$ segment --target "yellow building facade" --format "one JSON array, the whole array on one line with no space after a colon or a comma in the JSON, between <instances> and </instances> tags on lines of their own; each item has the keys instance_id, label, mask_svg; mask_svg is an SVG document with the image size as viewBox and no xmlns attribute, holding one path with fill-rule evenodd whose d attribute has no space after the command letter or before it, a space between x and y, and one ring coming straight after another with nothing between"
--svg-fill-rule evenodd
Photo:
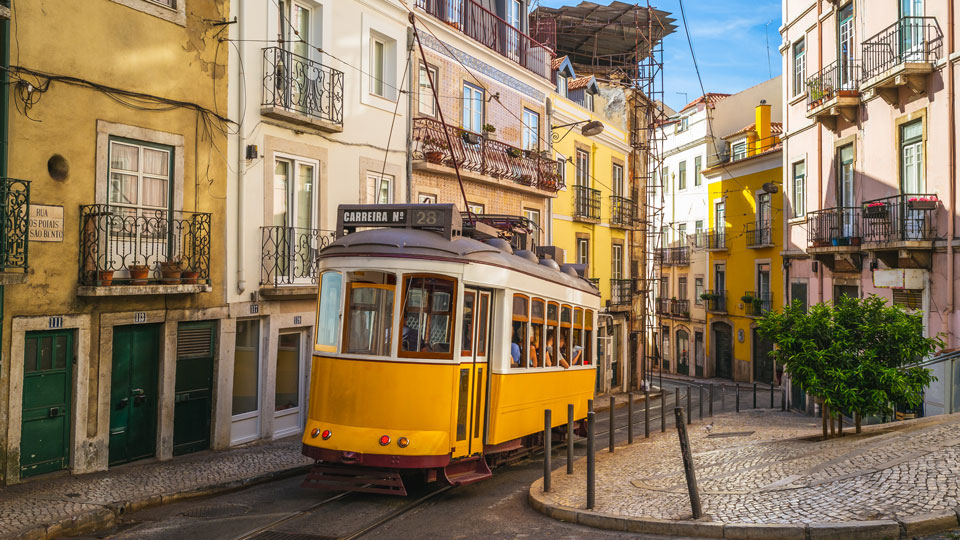
<instances>
[{"instance_id":1,"label":"yellow building facade","mask_svg":"<svg viewBox=\"0 0 960 540\"><path fill-rule=\"evenodd\" d=\"M625 389L629 383L628 342L634 285L629 262L631 232L635 224L636 207L630 197L631 185L627 174L631 149L625 123L622 118L601 112L607 110L605 94L593 77L577 77L564 57L554 63L559 88L551 96L554 152L559 165L564 187L553 202L550 243L564 251L566 264L575 264L600 289L603 309L600 318L597 389L599 393ZM595 134L597 123L604 125L602 131Z\"/></svg>"},{"instance_id":2,"label":"yellow building facade","mask_svg":"<svg viewBox=\"0 0 960 540\"><path fill-rule=\"evenodd\" d=\"M774 345L758 336L756 321L758 317L783 303L782 214L780 124L770 122L770 106L762 104L756 108L756 122L724 138L730 149L730 160L703 171L708 185L709 225L713 233L707 238L697 238L697 245L707 251L707 290L700 296L707 309L707 347L717 376L744 382L768 383L779 379L776 369L768 354Z\"/></svg>"}]
</instances>

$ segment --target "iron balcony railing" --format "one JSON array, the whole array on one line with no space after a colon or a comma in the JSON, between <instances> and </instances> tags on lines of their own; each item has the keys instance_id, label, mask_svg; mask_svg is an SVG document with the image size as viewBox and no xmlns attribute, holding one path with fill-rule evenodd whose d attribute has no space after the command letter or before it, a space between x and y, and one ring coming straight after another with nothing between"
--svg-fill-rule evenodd
<instances>
[{"instance_id":1,"label":"iron balcony railing","mask_svg":"<svg viewBox=\"0 0 960 540\"><path fill-rule=\"evenodd\" d=\"M588 280L595 288L599 289L600 282L600 278L587 278L587 282Z\"/></svg>"},{"instance_id":2,"label":"iron balcony railing","mask_svg":"<svg viewBox=\"0 0 960 540\"><path fill-rule=\"evenodd\" d=\"M631 228L635 226L637 218L637 206L635 202L626 198L618 196L611 196L611 212L610 225L623 228Z\"/></svg>"},{"instance_id":3,"label":"iron balcony railing","mask_svg":"<svg viewBox=\"0 0 960 540\"><path fill-rule=\"evenodd\" d=\"M752 291L747 291L740 299L744 304L745 313L749 316L760 316L764 315L772 310L772 292L766 292L756 293Z\"/></svg>"},{"instance_id":4,"label":"iron balcony railing","mask_svg":"<svg viewBox=\"0 0 960 540\"><path fill-rule=\"evenodd\" d=\"M28 237L29 221L28 212L30 200L30 181L7 178L0 178L0 272L8 272L13 271L25 273L28 267Z\"/></svg>"},{"instance_id":5,"label":"iron balcony railing","mask_svg":"<svg viewBox=\"0 0 960 540\"><path fill-rule=\"evenodd\" d=\"M262 243L261 252L261 285L277 286L281 285L306 284L314 285L318 283L318 255L320 250L330 244L334 239L334 232L315 229L280 226L267 226L261 228Z\"/></svg>"},{"instance_id":6,"label":"iron balcony railing","mask_svg":"<svg viewBox=\"0 0 960 540\"><path fill-rule=\"evenodd\" d=\"M746 226L746 243L748 248L756 248L769 246L773 245L772 231L772 227L770 223L748 223Z\"/></svg>"},{"instance_id":7,"label":"iron balcony railing","mask_svg":"<svg viewBox=\"0 0 960 540\"><path fill-rule=\"evenodd\" d=\"M96 204L80 206L80 251L79 280L82 285L134 284L210 284L211 213L204 213L143 209ZM162 266L171 265L183 272L175 278L164 277Z\"/></svg>"},{"instance_id":8,"label":"iron balcony railing","mask_svg":"<svg viewBox=\"0 0 960 540\"><path fill-rule=\"evenodd\" d=\"M278 47L263 48L263 98L262 105L266 107L277 107L342 126L343 122L343 104L344 74L340 71Z\"/></svg>"},{"instance_id":9,"label":"iron balcony railing","mask_svg":"<svg viewBox=\"0 0 960 540\"><path fill-rule=\"evenodd\" d=\"M727 298L726 291L708 290L703 295L703 299L705 302L707 311L721 313L727 313Z\"/></svg>"},{"instance_id":10,"label":"iron balcony railing","mask_svg":"<svg viewBox=\"0 0 960 540\"><path fill-rule=\"evenodd\" d=\"M432 163L453 167L455 161L459 168L499 178L507 178L523 185L537 188L550 193L555 193L565 185L558 173L557 162L547 155L532 151L524 151L502 142L488 139L454 126L448 125L449 143L441 122L428 118L415 118L414 123L414 157Z\"/></svg>"},{"instance_id":11,"label":"iron balcony railing","mask_svg":"<svg viewBox=\"0 0 960 540\"><path fill-rule=\"evenodd\" d=\"M711 250L723 250L727 249L728 229L709 229L694 234L694 243L695 247Z\"/></svg>"},{"instance_id":12,"label":"iron balcony railing","mask_svg":"<svg viewBox=\"0 0 960 540\"><path fill-rule=\"evenodd\" d=\"M935 63L941 58L943 46L943 34L935 17L903 17L882 31L864 41L862 45L863 73L864 79L868 79L884 72L898 65L906 63Z\"/></svg>"},{"instance_id":13,"label":"iron balcony railing","mask_svg":"<svg viewBox=\"0 0 960 540\"><path fill-rule=\"evenodd\" d=\"M656 298L656 311L658 315L670 316L671 312L670 299L666 298Z\"/></svg>"},{"instance_id":14,"label":"iron balcony railing","mask_svg":"<svg viewBox=\"0 0 960 540\"><path fill-rule=\"evenodd\" d=\"M574 190L575 198L574 219L592 221L599 221L601 213L600 209L601 191L584 186L575 185Z\"/></svg>"},{"instance_id":15,"label":"iron balcony railing","mask_svg":"<svg viewBox=\"0 0 960 540\"><path fill-rule=\"evenodd\" d=\"M688 266L690 259L690 251L689 247L686 246L682 247L678 247L668 248L666 254L666 258L670 260L670 265L675 266Z\"/></svg>"},{"instance_id":16,"label":"iron balcony railing","mask_svg":"<svg viewBox=\"0 0 960 540\"><path fill-rule=\"evenodd\" d=\"M670 248L657 248L654 255L655 264L659 263L663 266L673 266L673 261L670 255Z\"/></svg>"},{"instance_id":17,"label":"iron balcony railing","mask_svg":"<svg viewBox=\"0 0 960 540\"><path fill-rule=\"evenodd\" d=\"M416 7L426 12L528 70L546 79L551 79L550 65L554 55L551 49L535 40L492 12L482 6L474 0L416 0Z\"/></svg>"},{"instance_id":18,"label":"iron balcony railing","mask_svg":"<svg viewBox=\"0 0 960 540\"><path fill-rule=\"evenodd\" d=\"M501 237L509 241L514 250L533 250L540 244L542 235L539 225L528 218L522 216L502 214L478 214L471 216L479 221L497 229L501 232ZM465 221L470 221L468 217L464 216Z\"/></svg>"},{"instance_id":19,"label":"iron balcony railing","mask_svg":"<svg viewBox=\"0 0 960 540\"><path fill-rule=\"evenodd\" d=\"M836 246L859 246L862 240L861 233L861 208L857 207L834 207L808 213L808 246L814 248Z\"/></svg>"},{"instance_id":20,"label":"iron balcony railing","mask_svg":"<svg viewBox=\"0 0 960 540\"><path fill-rule=\"evenodd\" d=\"M617 306L629 305L631 302L634 290L634 279L611 279L611 304Z\"/></svg>"},{"instance_id":21,"label":"iron balcony railing","mask_svg":"<svg viewBox=\"0 0 960 540\"><path fill-rule=\"evenodd\" d=\"M839 96L859 96L859 86L862 76L862 67L860 61L856 59L850 58L835 61L810 77L806 78L807 104L808 110L816 107Z\"/></svg>"},{"instance_id":22,"label":"iron balcony railing","mask_svg":"<svg viewBox=\"0 0 960 540\"><path fill-rule=\"evenodd\" d=\"M690 318L690 300L685 300L671 299L670 304L670 313L672 317L688 319Z\"/></svg>"},{"instance_id":23,"label":"iron balcony railing","mask_svg":"<svg viewBox=\"0 0 960 540\"><path fill-rule=\"evenodd\" d=\"M934 241L937 237L936 213L939 207L938 197L934 194L902 194L889 197L867 201L863 204L863 241L873 243L885 243L911 241Z\"/></svg>"}]
</instances>

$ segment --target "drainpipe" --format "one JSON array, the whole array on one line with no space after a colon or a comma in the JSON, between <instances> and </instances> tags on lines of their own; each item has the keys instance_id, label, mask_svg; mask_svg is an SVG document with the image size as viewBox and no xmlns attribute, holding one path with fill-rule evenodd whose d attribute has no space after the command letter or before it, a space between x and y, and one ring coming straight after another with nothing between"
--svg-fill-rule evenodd
<instances>
[{"instance_id":1,"label":"drainpipe","mask_svg":"<svg viewBox=\"0 0 960 540\"><path fill-rule=\"evenodd\" d=\"M817 172L818 188L817 192L818 200L818 205L822 210L823 202L823 184L822 180L823 172L823 157L822 153L823 133L823 127L822 123L817 126ZM817 31L818 61L818 70L823 69L823 34L821 17L822 13L822 4L823 0L818 0L817 5ZM818 264L817 274L818 292L818 302L824 302L823 279L824 269L822 264Z\"/></svg>"},{"instance_id":2,"label":"drainpipe","mask_svg":"<svg viewBox=\"0 0 960 540\"><path fill-rule=\"evenodd\" d=\"M407 37L407 41L408 59L407 63L408 79L407 110L406 135L407 133L406 152L406 203L412 203L413 176L413 142L414 90L415 72L418 77L419 71L419 60L414 58L413 51L415 41L412 27L408 28Z\"/></svg>"},{"instance_id":3,"label":"drainpipe","mask_svg":"<svg viewBox=\"0 0 960 540\"><path fill-rule=\"evenodd\" d=\"M246 160L245 155L246 138L244 132L244 126L240 125L237 130L237 195L236 224L237 246L236 250L237 256L237 292L242 295L245 290L244 263L244 184ZM242 92L244 85L242 70L237 70L238 84L238 93L236 118L241 118L244 108L244 102L247 96ZM239 39L243 39L245 35L244 28L245 24L244 9L244 2L240 1L238 5L238 20L237 24ZM242 55L243 43L238 48L238 59Z\"/></svg>"},{"instance_id":4,"label":"drainpipe","mask_svg":"<svg viewBox=\"0 0 960 540\"><path fill-rule=\"evenodd\" d=\"M956 137L954 63L951 57L955 48L954 19L954 4L951 0L947 3L948 17L948 37L947 68L948 111L949 169L949 196L947 209L947 214L949 218L947 248L947 279L949 292L946 317L947 337L947 348L955 347L956 339L952 328L955 305L955 276L954 245L956 230L956 182L957 178L956 167Z\"/></svg>"}]
</instances>

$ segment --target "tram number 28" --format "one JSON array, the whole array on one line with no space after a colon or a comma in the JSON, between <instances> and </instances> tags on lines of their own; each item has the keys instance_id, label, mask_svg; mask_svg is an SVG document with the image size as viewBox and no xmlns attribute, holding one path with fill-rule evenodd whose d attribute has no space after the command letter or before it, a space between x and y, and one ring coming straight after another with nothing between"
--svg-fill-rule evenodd
<instances>
[{"instance_id":1,"label":"tram number 28","mask_svg":"<svg viewBox=\"0 0 960 540\"><path fill-rule=\"evenodd\" d=\"M435 225L439 224L441 220L441 216L439 211L431 210L415 210L413 214L413 225Z\"/></svg>"}]
</instances>

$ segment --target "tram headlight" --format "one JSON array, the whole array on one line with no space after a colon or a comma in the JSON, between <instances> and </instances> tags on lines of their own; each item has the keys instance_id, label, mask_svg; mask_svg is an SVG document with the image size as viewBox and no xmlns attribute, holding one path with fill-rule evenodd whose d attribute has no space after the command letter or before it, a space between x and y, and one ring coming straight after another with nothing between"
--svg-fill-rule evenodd
<instances>
[{"instance_id":1,"label":"tram headlight","mask_svg":"<svg viewBox=\"0 0 960 540\"><path fill-rule=\"evenodd\" d=\"M406 437L400 437L397 441L398 446L401 448L406 448L409 444L409 439Z\"/></svg>"},{"instance_id":2,"label":"tram headlight","mask_svg":"<svg viewBox=\"0 0 960 540\"><path fill-rule=\"evenodd\" d=\"M332 436L332 432L328 429L323 431L321 435L323 440L327 440Z\"/></svg>"},{"instance_id":3,"label":"tram headlight","mask_svg":"<svg viewBox=\"0 0 960 540\"><path fill-rule=\"evenodd\" d=\"M387 435L382 435L379 439L379 444L382 446L388 446L391 440L389 436Z\"/></svg>"},{"instance_id":4,"label":"tram headlight","mask_svg":"<svg viewBox=\"0 0 960 540\"><path fill-rule=\"evenodd\" d=\"M320 434L320 429L318 428L314 428L311 432L311 438L317 438Z\"/></svg>"}]
</instances>

